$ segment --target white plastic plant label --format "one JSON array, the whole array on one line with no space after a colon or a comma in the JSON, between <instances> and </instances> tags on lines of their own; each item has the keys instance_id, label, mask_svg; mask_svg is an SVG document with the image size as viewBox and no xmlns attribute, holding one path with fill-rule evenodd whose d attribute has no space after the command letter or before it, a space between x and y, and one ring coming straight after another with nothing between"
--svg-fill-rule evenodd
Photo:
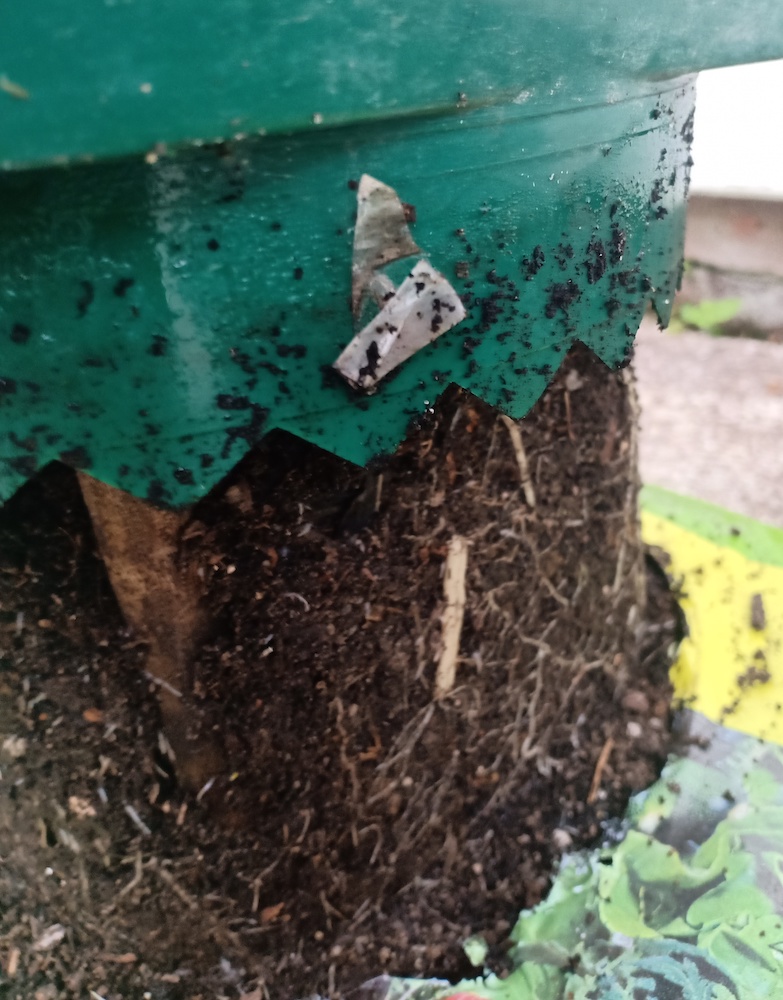
<instances>
[{"instance_id":1,"label":"white plastic plant label","mask_svg":"<svg viewBox=\"0 0 783 1000\"><path fill-rule=\"evenodd\" d=\"M460 298L447 279L425 260L420 260L395 292L391 293L382 309L354 338L335 362L334 367L354 388L373 392L379 381L406 360L464 319L466 314Z\"/></svg>"},{"instance_id":2,"label":"white plastic plant label","mask_svg":"<svg viewBox=\"0 0 783 1000\"><path fill-rule=\"evenodd\" d=\"M352 307L355 318L359 318L365 296L379 268L404 257L416 255L421 252L410 233L406 208L394 189L365 173L360 179L357 192L357 216L354 234L352 278Z\"/></svg>"}]
</instances>

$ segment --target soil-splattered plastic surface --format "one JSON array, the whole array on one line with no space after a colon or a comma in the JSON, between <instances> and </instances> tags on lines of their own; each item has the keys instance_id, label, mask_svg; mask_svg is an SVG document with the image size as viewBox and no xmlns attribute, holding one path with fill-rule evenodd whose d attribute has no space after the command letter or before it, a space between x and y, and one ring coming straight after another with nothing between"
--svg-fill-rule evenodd
<instances>
[{"instance_id":1,"label":"soil-splattered plastic surface","mask_svg":"<svg viewBox=\"0 0 783 1000\"><path fill-rule=\"evenodd\" d=\"M604 837L604 821L620 814L629 794L651 783L666 756L669 701L666 652L677 626L667 594L642 605L643 563L636 524L635 445L627 384L579 348L520 428L537 501L534 509L525 501L512 435L490 408L453 389L389 461L367 473L289 437L274 434L245 460L219 494L195 508L183 544L201 568L216 629L191 670L194 729L209 727L224 745L230 769L196 797L179 788L149 681L143 676L144 650L124 628L105 579L73 475L56 465L28 485L0 513L0 734L3 746L0 791L0 998L179 998L337 996L381 971L457 978L471 972L461 944L471 932L487 936L490 967L504 971L507 934L519 910L543 898L558 854ZM455 535L468 539L466 604L455 684L443 698L432 699L442 638L444 560Z\"/></svg>"}]
</instances>

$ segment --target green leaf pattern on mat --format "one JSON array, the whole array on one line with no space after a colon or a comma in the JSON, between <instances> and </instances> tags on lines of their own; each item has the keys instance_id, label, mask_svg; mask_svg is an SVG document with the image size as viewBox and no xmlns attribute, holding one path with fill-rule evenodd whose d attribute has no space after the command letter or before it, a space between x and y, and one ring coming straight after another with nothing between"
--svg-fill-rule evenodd
<instances>
[{"instance_id":1,"label":"green leaf pattern on mat","mask_svg":"<svg viewBox=\"0 0 783 1000\"><path fill-rule=\"evenodd\" d=\"M715 728L710 752L694 752L696 759L674 759L657 784L634 800L628 812L629 831L616 848L565 857L547 899L534 909L522 912L511 936L514 968L505 980L492 977L441 990L441 998L458 991L498 1000L773 1000L783 994L783 749Z\"/></svg>"},{"instance_id":2,"label":"green leaf pattern on mat","mask_svg":"<svg viewBox=\"0 0 783 1000\"><path fill-rule=\"evenodd\" d=\"M737 1000L738 994L730 978L717 962L705 955L700 948L674 941L644 941L639 947L610 963L594 977L586 978L569 993L576 1000L676 1000Z\"/></svg>"}]
</instances>

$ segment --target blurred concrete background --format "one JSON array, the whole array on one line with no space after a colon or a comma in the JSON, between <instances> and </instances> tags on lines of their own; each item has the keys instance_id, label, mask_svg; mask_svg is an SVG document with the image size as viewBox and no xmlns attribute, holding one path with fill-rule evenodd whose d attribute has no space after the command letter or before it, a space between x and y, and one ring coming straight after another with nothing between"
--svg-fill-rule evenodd
<instances>
[{"instance_id":1,"label":"blurred concrete background","mask_svg":"<svg viewBox=\"0 0 783 1000\"><path fill-rule=\"evenodd\" d=\"M671 332L660 332L654 317L648 317L639 332L635 360L642 409L641 468L643 480L709 501L783 527L783 61L701 74L698 86L693 184L686 241L686 272ZM717 304L723 316L718 324L709 318ZM687 329L695 323L712 331Z\"/></svg>"}]
</instances>

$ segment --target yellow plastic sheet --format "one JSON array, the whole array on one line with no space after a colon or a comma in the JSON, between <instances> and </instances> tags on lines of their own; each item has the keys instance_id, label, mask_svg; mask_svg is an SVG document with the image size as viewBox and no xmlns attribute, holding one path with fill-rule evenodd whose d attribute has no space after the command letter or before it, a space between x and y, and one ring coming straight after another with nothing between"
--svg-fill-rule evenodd
<instances>
[{"instance_id":1,"label":"yellow plastic sheet","mask_svg":"<svg viewBox=\"0 0 783 1000\"><path fill-rule=\"evenodd\" d=\"M677 699L715 721L750 735L783 743L783 568L776 544L758 546L752 554L734 541L741 533L729 523L733 516L727 513L726 536L707 538L698 532L698 518L686 517L686 525L659 512L665 504L643 502L642 529L645 541L664 550L672 560L665 569L681 591L680 602L687 621L688 634L681 644L671 675ZM716 508L704 506L714 523ZM689 514L693 514L695 502L688 501Z\"/></svg>"}]
</instances>

